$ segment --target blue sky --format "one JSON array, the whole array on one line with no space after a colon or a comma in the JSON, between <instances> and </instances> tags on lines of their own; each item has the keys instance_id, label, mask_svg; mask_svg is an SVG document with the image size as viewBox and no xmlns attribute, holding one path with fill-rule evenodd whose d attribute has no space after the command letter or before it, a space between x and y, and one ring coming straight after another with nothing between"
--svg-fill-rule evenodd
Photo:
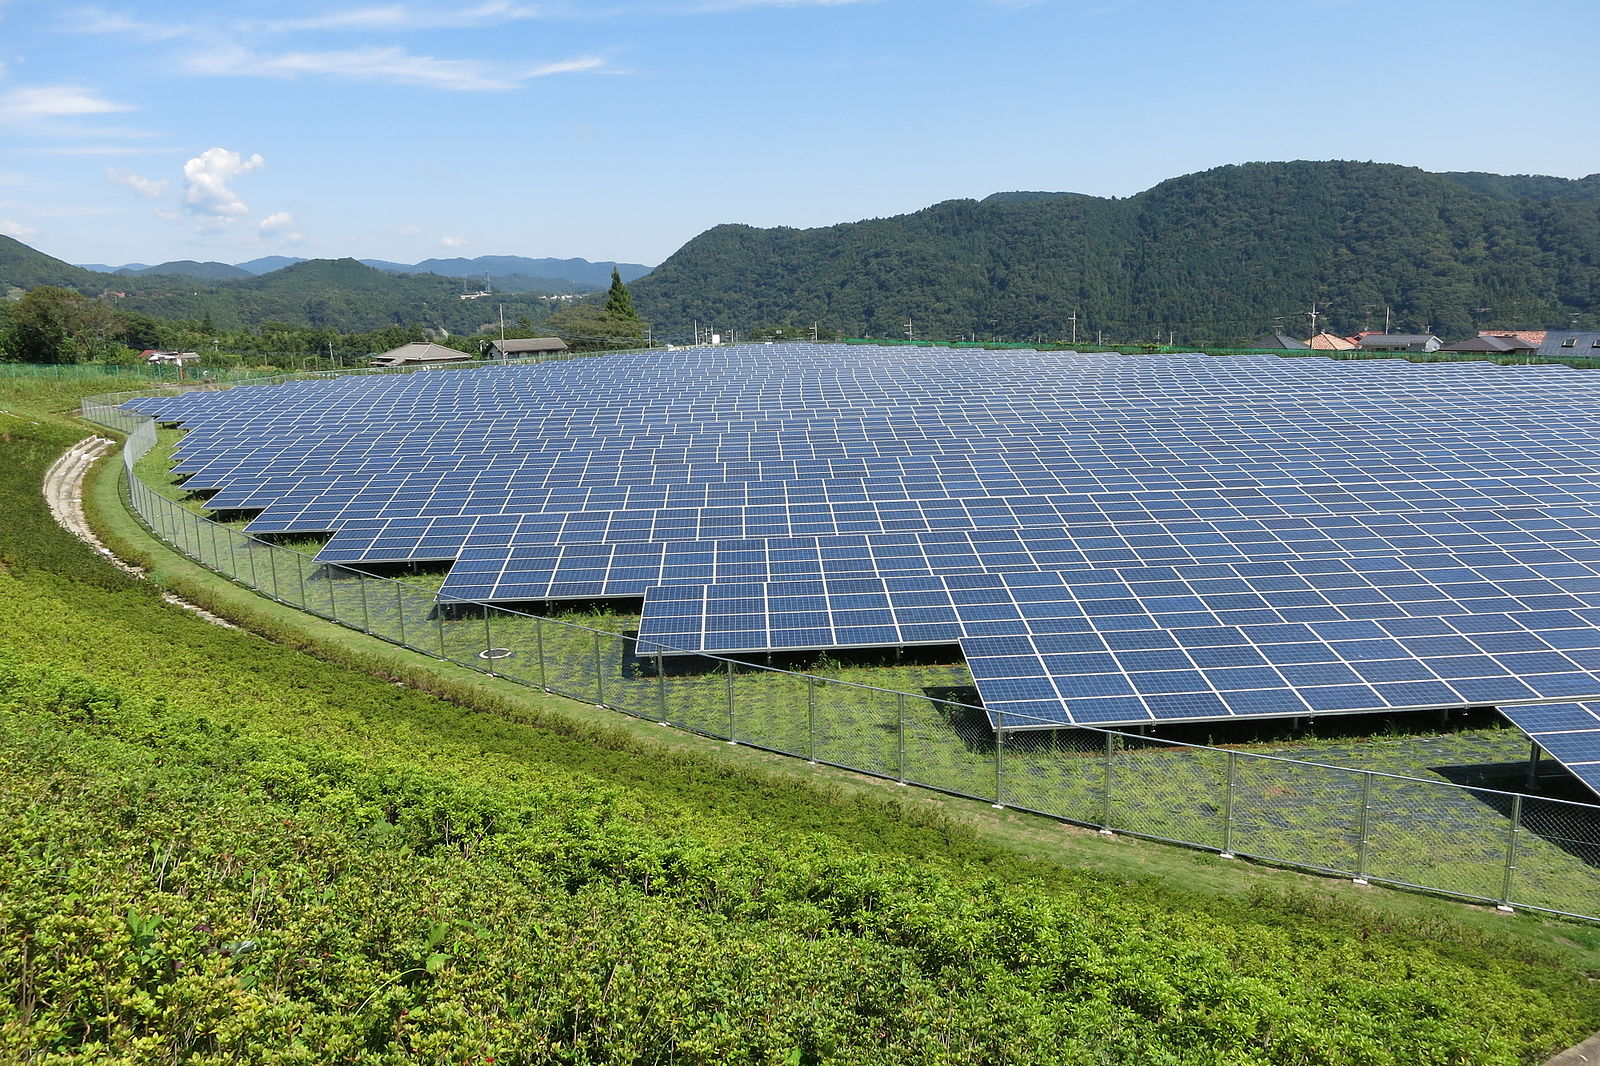
<instances>
[{"instance_id":1,"label":"blue sky","mask_svg":"<svg viewBox=\"0 0 1600 1066\"><path fill-rule=\"evenodd\" d=\"M68 3L0 0L0 231L70 262L240 261L267 254L394 259L509 254L657 263L702 230L722 222L809 227L912 211L941 200L1023 188L1127 197L1166 178L1228 163L1282 159L1369 159L1439 170L1471 169L1579 177L1600 170L1593 58L1585 49L1600 36L1600 5L1590 0L1207 0L507 0Z\"/></svg>"}]
</instances>

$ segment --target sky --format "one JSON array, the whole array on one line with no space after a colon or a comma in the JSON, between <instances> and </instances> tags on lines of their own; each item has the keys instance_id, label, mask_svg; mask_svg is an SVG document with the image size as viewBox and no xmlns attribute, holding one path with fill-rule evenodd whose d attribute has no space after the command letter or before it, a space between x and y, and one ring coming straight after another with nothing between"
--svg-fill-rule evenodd
<instances>
[{"instance_id":1,"label":"sky","mask_svg":"<svg viewBox=\"0 0 1600 1066\"><path fill-rule=\"evenodd\" d=\"M657 263L717 223L813 227L911 212L939 201L1020 189L1127 197L1169 178L1235 162L1299 159L1370 159L1424 168L1581 176L1600 171L1599 87L1584 43L1600 39L1600 5L1591 0L806 0L361 0L103 3L0 0L0 232L71 263L240 262L265 255L418 260L491 254Z\"/></svg>"}]
</instances>

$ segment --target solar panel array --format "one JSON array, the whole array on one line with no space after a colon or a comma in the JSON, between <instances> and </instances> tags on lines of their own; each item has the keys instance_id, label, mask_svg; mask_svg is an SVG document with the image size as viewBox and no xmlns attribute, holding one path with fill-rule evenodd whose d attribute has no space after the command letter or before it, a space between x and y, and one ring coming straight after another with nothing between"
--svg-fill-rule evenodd
<instances>
[{"instance_id":1,"label":"solar panel array","mask_svg":"<svg viewBox=\"0 0 1600 1066\"><path fill-rule=\"evenodd\" d=\"M642 640L678 650L744 652L960 641L990 715L1008 725L1101 724L1600 698L1600 377L1564 368L1254 357L1148 356L787 345L665 351L554 363L252 387L134 402L139 409L187 427L175 467L218 508L257 512L251 532L332 532L321 558L334 563L452 561L440 597L495 602L644 596Z\"/></svg>"}]
</instances>

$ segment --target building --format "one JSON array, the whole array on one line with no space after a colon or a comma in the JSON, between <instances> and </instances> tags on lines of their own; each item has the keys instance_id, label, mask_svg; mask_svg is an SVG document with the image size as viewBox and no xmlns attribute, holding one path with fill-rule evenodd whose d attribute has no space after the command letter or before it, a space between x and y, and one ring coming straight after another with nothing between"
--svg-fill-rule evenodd
<instances>
[{"instance_id":1,"label":"building","mask_svg":"<svg viewBox=\"0 0 1600 1066\"><path fill-rule=\"evenodd\" d=\"M1551 330L1546 332L1544 340L1538 349L1538 355L1542 356L1571 358L1577 356L1600 358L1600 331Z\"/></svg>"},{"instance_id":2,"label":"building","mask_svg":"<svg viewBox=\"0 0 1600 1066\"><path fill-rule=\"evenodd\" d=\"M514 359L545 355L566 353L569 349L567 344L557 336L537 338L504 339L491 343L487 353L488 358L503 359Z\"/></svg>"},{"instance_id":3,"label":"building","mask_svg":"<svg viewBox=\"0 0 1600 1066\"><path fill-rule=\"evenodd\" d=\"M1360 348L1365 351L1432 352L1439 350L1443 340L1432 334L1393 334L1371 333L1360 336Z\"/></svg>"},{"instance_id":4,"label":"building","mask_svg":"<svg viewBox=\"0 0 1600 1066\"><path fill-rule=\"evenodd\" d=\"M1481 334L1475 337L1464 340L1440 349L1445 352L1460 353L1495 354L1529 354L1538 350L1538 345L1513 336L1489 334Z\"/></svg>"},{"instance_id":5,"label":"building","mask_svg":"<svg viewBox=\"0 0 1600 1066\"><path fill-rule=\"evenodd\" d=\"M426 365L471 361L473 357L469 354L428 342L412 342L372 358L370 365L377 367L392 367Z\"/></svg>"},{"instance_id":6,"label":"building","mask_svg":"<svg viewBox=\"0 0 1600 1066\"><path fill-rule=\"evenodd\" d=\"M1332 351L1345 351L1354 350L1359 347L1357 343L1349 338L1337 335L1327 331L1323 331L1318 333L1307 342L1307 346L1313 350Z\"/></svg>"},{"instance_id":7,"label":"building","mask_svg":"<svg viewBox=\"0 0 1600 1066\"><path fill-rule=\"evenodd\" d=\"M1309 346L1304 342L1281 333L1271 333L1258 338L1252 342L1250 347L1259 349L1274 350L1307 350Z\"/></svg>"},{"instance_id":8,"label":"building","mask_svg":"<svg viewBox=\"0 0 1600 1066\"><path fill-rule=\"evenodd\" d=\"M181 367L200 360L197 352L183 352L151 349L147 349L140 352L146 363L154 366L167 365L176 365Z\"/></svg>"}]
</instances>

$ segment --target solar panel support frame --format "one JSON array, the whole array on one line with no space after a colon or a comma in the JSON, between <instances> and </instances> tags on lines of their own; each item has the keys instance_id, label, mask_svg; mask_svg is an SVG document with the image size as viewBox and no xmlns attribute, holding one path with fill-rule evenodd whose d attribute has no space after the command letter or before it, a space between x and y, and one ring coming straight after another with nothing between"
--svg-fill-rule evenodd
<instances>
[{"instance_id":1,"label":"solar panel support frame","mask_svg":"<svg viewBox=\"0 0 1600 1066\"><path fill-rule=\"evenodd\" d=\"M1496 905L1497 910L1507 913L1512 913L1511 896L1518 852L1519 833L1521 833L1523 796L1518 792L1512 796L1506 847L1506 856L1500 898Z\"/></svg>"}]
</instances>

